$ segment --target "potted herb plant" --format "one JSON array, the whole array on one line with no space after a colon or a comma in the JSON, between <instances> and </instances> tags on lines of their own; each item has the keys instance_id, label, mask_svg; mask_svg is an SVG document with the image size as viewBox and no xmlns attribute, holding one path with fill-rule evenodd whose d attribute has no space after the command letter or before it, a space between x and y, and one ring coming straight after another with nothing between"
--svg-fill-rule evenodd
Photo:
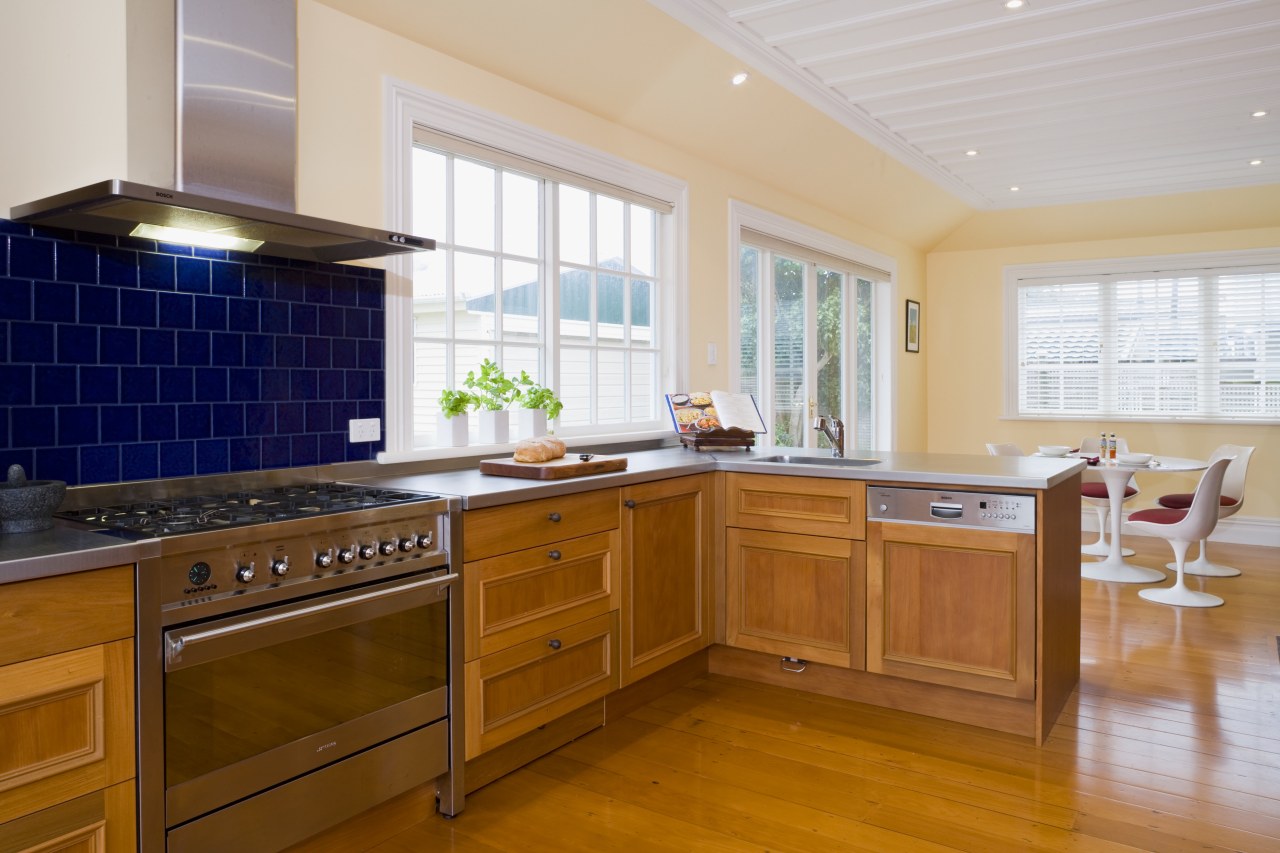
<instances>
[{"instance_id":1,"label":"potted herb plant","mask_svg":"<svg viewBox=\"0 0 1280 853\"><path fill-rule=\"evenodd\" d=\"M453 447L467 446L469 438L469 422L468 413L476 404L475 398L470 392L463 390L443 389L439 398L439 412L437 420L437 442L440 446Z\"/></svg>"},{"instance_id":2,"label":"potted herb plant","mask_svg":"<svg viewBox=\"0 0 1280 853\"><path fill-rule=\"evenodd\" d=\"M517 407L517 438L529 438L546 434L548 420L555 420L564 405L551 389L535 382L526 371L522 371L516 382L517 388L514 399Z\"/></svg>"},{"instance_id":3,"label":"potted herb plant","mask_svg":"<svg viewBox=\"0 0 1280 853\"><path fill-rule=\"evenodd\" d=\"M486 358L481 364L479 371L469 371L463 384L471 391L480 415L480 444L504 444L509 441L510 421L508 408L516 398L518 391L516 384L507 376L498 364Z\"/></svg>"}]
</instances>

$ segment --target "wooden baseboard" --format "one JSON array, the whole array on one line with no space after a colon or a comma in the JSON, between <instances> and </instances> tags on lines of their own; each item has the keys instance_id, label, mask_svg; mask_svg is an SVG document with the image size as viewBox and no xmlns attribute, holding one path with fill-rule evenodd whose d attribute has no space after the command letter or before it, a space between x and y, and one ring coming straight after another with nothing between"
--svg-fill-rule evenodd
<instances>
[{"instance_id":1,"label":"wooden baseboard","mask_svg":"<svg viewBox=\"0 0 1280 853\"><path fill-rule=\"evenodd\" d=\"M703 649L678 661L651 675L610 694L605 697L605 723L621 718L661 696L662 696L708 673L707 649Z\"/></svg>"},{"instance_id":2,"label":"wooden baseboard","mask_svg":"<svg viewBox=\"0 0 1280 853\"><path fill-rule=\"evenodd\" d=\"M513 740L465 762L465 792L470 793L604 724L604 699L602 698L554 720Z\"/></svg>"},{"instance_id":3,"label":"wooden baseboard","mask_svg":"<svg viewBox=\"0 0 1280 853\"><path fill-rule=\"evenodd\" d=\"M715 644L709 651L708 664L710 673L779 686L972 725L1032 738L1036 736L1035 703L931 684L923 684L888 676L809 662L803 673L781 671L778 656Z\"/></svg>"}]
</instances>

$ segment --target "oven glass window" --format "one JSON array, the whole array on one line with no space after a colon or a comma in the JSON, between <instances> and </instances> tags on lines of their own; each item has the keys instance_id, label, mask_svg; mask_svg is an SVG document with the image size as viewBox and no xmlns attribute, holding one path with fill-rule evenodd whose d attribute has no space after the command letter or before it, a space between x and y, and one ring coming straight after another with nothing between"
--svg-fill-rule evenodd
<instances>
[{"instance_id":1,"label":"oven glass window","mask_svg":"<svg viewBox=\"0 0 1280 853\"><path fill-rule=\"evenodd\" d=\"M320 632L268 644L165 675L166 784L173 786L389 708L418 696L446 688L448 659L447 600Z\"/></svg>"}]
</instances>

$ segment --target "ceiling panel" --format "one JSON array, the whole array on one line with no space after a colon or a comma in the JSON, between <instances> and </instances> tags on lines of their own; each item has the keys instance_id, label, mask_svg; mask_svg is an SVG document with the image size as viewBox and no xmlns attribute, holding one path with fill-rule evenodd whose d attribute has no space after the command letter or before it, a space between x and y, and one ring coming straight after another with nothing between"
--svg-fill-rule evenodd
<instances>
[{"instance_id":1,"label":"ceiling panel","mask_svg":"<svg viewBox=\"0 0 1280 853\"><path fill-rule=\"evenodd\" d=\"M649 0L901 160L979 208L1005 208L1280 183L1280 0L1027 0L1022 9L1007 10L1004 0Z\"/></svg>"}]
</instances>

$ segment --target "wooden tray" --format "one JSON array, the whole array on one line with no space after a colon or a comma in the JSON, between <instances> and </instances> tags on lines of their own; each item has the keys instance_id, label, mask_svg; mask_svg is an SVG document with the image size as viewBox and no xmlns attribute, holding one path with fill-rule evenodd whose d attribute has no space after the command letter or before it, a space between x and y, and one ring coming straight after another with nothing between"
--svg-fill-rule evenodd
<instances>
[{"instance_id":1,"label":"wooden tray","mask_svg":"<svg viewBox=\"0 0 1280 853\"><path fill-rule=\"evenodd\" d=\"M517 462L514 458L483 460L478 464L481 473L494 475L535 479L563 479L609 472L626 470L628 461L626 457L606 457L597 455L587 461L580 461L576 454L570 453L564 457L546 462L536 463Z\"/></svg>"}]
</instances>

